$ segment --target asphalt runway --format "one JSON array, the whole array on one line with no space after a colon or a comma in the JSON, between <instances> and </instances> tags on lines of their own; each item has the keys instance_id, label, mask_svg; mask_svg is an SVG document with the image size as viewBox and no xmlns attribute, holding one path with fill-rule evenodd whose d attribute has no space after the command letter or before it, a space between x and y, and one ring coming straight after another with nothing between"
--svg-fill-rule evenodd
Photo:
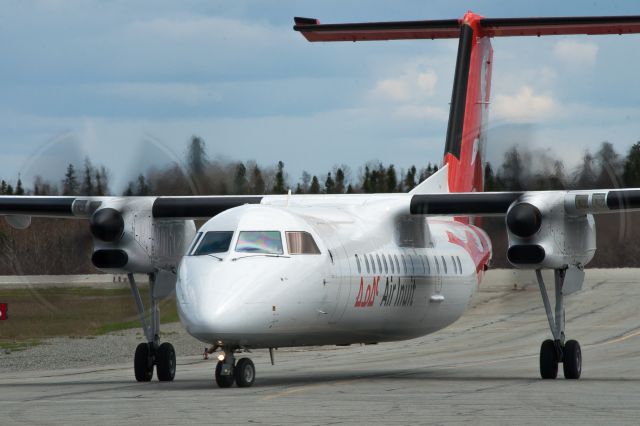
<instances>
[{"instance_id":1,"label":"asphalt runway","mask_svg":"<svg viewBox=\"0 0 640 426\"><path fill-rule=\"evenodd\" d=\"M46 370L46 349L42 354L43 370L18 373L5 373L0 376L0 424L101 424L106 423L195 424L392 424L640 424L640 270L620 270L589 270L584 290L567 298L567 336L580 341L583 351L583 377L578 381L565 380L545 381L538 378L538 355L540 343L550 335L540 296L532 273L518 274L508 271L491 271L485 279L472 307L460 321L438 333L411 341L377 345L286 350L276 351L276 365L271 367L267 351L256 351L251 356L256 364L257 378L253 388L218 389L213 380L214 359L206 361L196 356L179 358L176 379L173 383L135 383L131 364L103 366L79 370Z\"/></svg>"}]
</instances>

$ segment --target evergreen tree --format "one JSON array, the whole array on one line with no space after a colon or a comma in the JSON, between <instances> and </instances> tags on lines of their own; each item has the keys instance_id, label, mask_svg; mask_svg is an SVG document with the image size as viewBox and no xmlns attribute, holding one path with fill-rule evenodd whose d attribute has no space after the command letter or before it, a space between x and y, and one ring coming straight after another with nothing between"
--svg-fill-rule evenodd
<instances>
[{"instance_id":1,"label":"evergreen tree","mask_svg":"<svg viewBox=\"0 0 640 426\"><path fill-rule=\"evenodd\" d=\"M336 188L335 183L331 175L331 172L329 172L326 179L324 192L328 194L332 194L336 193Z\"/></svg>"},{"instance_id":2,"label":"evergreen tree","mask_svg":"<svg viewBox=\"0 0 640 426\"><path fill-rule=\"evenodd\" d=\"M320 186L318 178L314 175L311 182L309 189L309 194L319 194L320 192Z\"/></svg>"},{"instance_id":3,"label":"evergreen tree","mask_svg":"<svg viewBox=\"0 0 640 426\"><path fill-rule=\"evenodd\" d=\"M554 161L554 168L553 172L549 178L548 183L545 189L552 190L561 190L565 188L564 164L559 160Z\"/></svg>"},{"instance_id":4,"label":"evergreen tree","mask_svg":"<svg viewBox=\"0 0 640 426\"><path fill-rule=\"evenodd\" d=\"M0 194L5 195L7 194L7 184L5 180L3 179L0 184Z\"/></svg>"},{"instance_id":5,"label":"evergreen tree","mask_svg":"<svg viewBox=\"0 0 640 426\"><path fill-rule=\"evenodd\" d=\"M404 188L406 191L410 191L416 186L415 177L416 179L417 170L414 164L407 171L407 172L404 179Z\"/></svg>"},{"instance_id":6,"label":"evergreen tree","mask_svg":"<svg viewBox=\"0 0 640 426\"><path fill-rule=\"evenodd\" d=\"M251 181L252 193L255 194L261 195L265 193L265 183L260 169L257 164L253 168Z\"/></svg>"},{"instance_id":7,"label":"evergreen tree","mask_svg":"<svg viewBox=\"0 0 640 426\"><path fill-rule=\"evenodd\" d=\"M188 171L195 186L195 190L199 193L207 191L206 179L205 174L208 162L205 143L203 139L195 135L191 138L187 152L187 163Z\"/></svg>"},{"instance_id":8,"label":"evergreen tree","mask_svg":"<svg viewBox=\"0 0 640 426\"><path fill-rule=\"evenodd\" d=\"M69 163L67 170L65 174L65 178L63 181L63 195L78 195L78 184L75 169L73 165Z\"/></svg>"},{"instance_id":9,"label":"evergreen tree","mask_svg":"<svg viewBox=\"0 0 640 426\"><path fill-rule=\"evenodd\" d=\"M517 191L521 191L524 189L522 176L524 168L521 159L517 146L515 146L504 153L504 160L501 169L500 177L504 185L504 190Z\"/></svg>"},{"instance_id":10,"label":"evergreen tree","mask_svg":"<svg viewBox=\"0 0 640 426\"><path fill-rule=\"evenodd\" d=\"M81 195L94 195L95 189L94 191L93 176L93 168L90 161L88 157L85 157L83 180L80 192Z\"/></svg>"},{"instance_id":11,"label":"evergreen tree","mask_svg":"<svg viewBox=\"0 0 640 426\"><path fill-rule=\"evenodd\" d=\"M396 191L397 185L397 177L394 165L392 163L388 168L386 172L386 177L385 192L391 193Z\"/></svg>"},{"instance_id":12,"label":"evergreen tree","mask_svg":"<svg viewBox=\"0 0 640 426\"><path fill-rule=\"evenodd\" d=\"M248 183L246 173L246 166L241 162L236 165L235 171L234 182L234 193L238 195L244 195L248 193Z\"/></svg>"},{"instance_id":13,"label":"evergreen tree","mask_svg":"<svg viewBox=\"0 0 640 426\"><path fill-rule=\"evenodd\" d=\"M285 194L287 191L285 180L284 171L284 164L282 161L278 161L277 170L275 178L275 183L272 192L276 194Z\"/></svg>"},{"instance_id":14,"label":"evergreen tree","mask_svg":"<svg viewBox=\"0 0 640 426\"><path fill-rule=\"evenodd\" d=\"M370 169L368 165L366 165L365 168L363 178L362 188L362 192L366 193L370 193L372 192L371 183L371 176Z\"/></svg>"},{"instance_id":15,"label":"evergreen tree","mask_svg":"<svg viewBox=\"0 0 640 426\"><path fill-rule=\"evenodd\" d=\"M348 184L346 192L348 194L353 194L355 192L354 189L351 184Z\"/></svg>"},{"instance_id":16,"label":"evergreen tree","mask_svg":"<svg viewBox=\"0 0 640 426\"><path fill-rule=\"evenodd\" d=\"M311 181L311 175L305 170L303 170L301 178L302 184L301 190L302 189L304 193L308 192L310 183Z\"/></svg>"},{"instance_id":17,"label":"evergreen tree","mask_svg":"<svg viewBox=\"0 0 640 426\"><path fill-rule=\"evenodd\" d=\"M623 177L623 183L625 187L634 187L632 188L640 187L640 140L630 148L630 149L624 164Z\"/></svg>"},{"instance_id":18,"label":"evergreen tree","mask_svg":"<svg viewBox=\"0 0 640 426\"><path fill-rule=\"evenodd\" d=\"M620 185L620 172L622 165L620 157L611 143L605 141L601 145L595 156L598 169L597 171L596 184L595 188L612 188Z\"/></svg>"},{"instance_id":19,"label":"evergreen tree","mask_svg":"<svg viewBox=\"0 0 640 426\"><path fill-rule=\"evenodd\" d=\"M586 189L593 188L596 183L596 177L595 162L594 158L590 152L586 150L583 156L582 163L578 168L575 175L575 184L578 189Z\"/></svg>"},{"instance_id":20,"label":"evergreen tree","mask_svg":"<svg viewBox=\"0 0 640 426\"><path fill-rule=\"evenodd\" d=\"M19 196L24 194L25 193L23 188L22 183L20 176L19 175L17 182L15 192L14 194Z\"/></svg>"},{"instance_id":21,"label":"evergreen tree","mask_svg":"<svg viewBox=\"0 0 640 426\"><path fill-rule=\"evenodd\" d=\"M134 194L134 186L133 182L130 181L126 189L123 194L125 196L133 196Z\"/></svg>"},{"instance_id":22,"label":"evergreen tree","mask_svg":"<svg viewBox=\"0 0 640 426\"><path fill-rule=\"evenodd\" d=\"M342 169L343 168L338 168L336 172L335 179L335 188L334 192L338 194L341 194L345 192L345 175Z\"/></svg>"},{"instance_id":23,"label":"evergreen tree","mask_svg":"<svg viewBox=\"0 0 640 426\"><path fill-rule=\"evenodd\" d=\"M13 185L8 184L7 187L6 191L6 195L14 195L14 190L12 186Z\"/></svg>"},{"instance_id":24,"label":"evergreen tree","mask_svg":"<svg viewBox=\"0 0 640 426\"><path fill-rule=\"evenodd\" d=\"M298 183L295 190L295 194L304 194L304 191L300 183Z\"/></svg>"},{"instance_id":25,"label":"evergreen tree","mask_svg":"<svg viewBox=\"0 0 640 426\"><path fill-rule=\"evenodd\" d=\"M140 174L137 179L137 182L136 195L141 196L146 196L151 194L151 190L145 179L144 175Z\"/></svg>"},{"instance_id":26,"label":"evergreen tree","mask_svg":"<svg viewBox=\"0 0 640 426\"><path fill-rule=\"evenodd\" d=\"M95 175L95 183L96 181L95 190L95 195L98 196L104 196L105 194L105 190L103 181L103 177L100 170L96 170Z\"/></svg>"},{"instance_id":27,"label":"evergreen tree","mask_svg":"<svg viewBox=\"0 0 640 426\"><path fill-rule=\"evenodd\" d=\"M484 191L499 191L496 184L496 180L491 164L487 162L484 169Z\"/></svg>"}]
</instances>

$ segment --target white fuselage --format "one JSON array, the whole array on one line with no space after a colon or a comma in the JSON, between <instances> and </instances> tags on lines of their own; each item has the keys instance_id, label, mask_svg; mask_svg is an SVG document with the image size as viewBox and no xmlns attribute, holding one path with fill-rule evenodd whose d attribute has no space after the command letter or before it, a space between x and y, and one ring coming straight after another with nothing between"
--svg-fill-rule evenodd
<instances>
[{"instance_id":1,"label":"white fuselage","mask_svg":"<svg viewBox=\"0 0 640 426\"><path fill-rule=\"evenodd\" d=\"M229 210L211 219L201 228L199 232L233 231L228 250L210 255L186 255L180 263L176 288L179 318L189 333L203 342L252 348L383 342L414 338L446 327L463 314L480 281L483 269L490 256L489 240L480 229L447 219L407 219L406 199L396 197L378 201L321 206L274 201L268 205L248 205ZM282 254L255 254L236 252L240 231L277 231L282 237ZM317 245L320 254L291 254L286 232L309 233Z\"/></svg>"}]
</instances>

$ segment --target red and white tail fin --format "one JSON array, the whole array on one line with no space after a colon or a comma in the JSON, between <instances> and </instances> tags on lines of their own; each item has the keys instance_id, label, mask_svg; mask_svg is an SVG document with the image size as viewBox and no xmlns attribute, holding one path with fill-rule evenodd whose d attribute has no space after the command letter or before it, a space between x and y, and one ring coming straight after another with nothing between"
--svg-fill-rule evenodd
<instances>
[{"instance_id":1,"label":"red and white tail fin","mask_svg":"<svg viewBox=\"0 0 640 426\"><path fill-rule=\"evenodd\" d=\"M640 16L551 17L515 18L486 18L469 12L461 19L333 24L321 24L317 19L295 18L294 30L301 32L310 42L327 41L365 41L403 39L428 39L459 38L459 45L444 156L444 166L430 184L424 183L411 192L423 193L432 190L456 192L483 191L483 158L486 135L486 126L490 92L492 53L490 38L508 36L535 36L581 34L593 35L610 34L640 33ZM448 188L444 188L442 180L446 177Z\"/></svg>"},{"instance_id":2,"label":"red and white tail fin","mask_svg":"<svg viewBox=\"0 0 640 426\"><path fill-rule=\"evenodd\" d=\"M443 164L448 165L448 184L450 192L483 192L483 170L484 148L486 144L486 126L488 114L490 94L492 57L493 53L489 37L483 36L480 23L483 18L470 12L461 20L458 51L450 109Z\"/></svg>"}]
</instances>

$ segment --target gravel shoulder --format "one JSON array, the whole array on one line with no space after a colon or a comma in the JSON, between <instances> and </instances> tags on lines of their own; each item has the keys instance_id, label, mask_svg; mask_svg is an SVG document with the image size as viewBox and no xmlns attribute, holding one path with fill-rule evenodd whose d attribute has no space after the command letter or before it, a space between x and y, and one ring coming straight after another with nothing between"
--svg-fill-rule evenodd
<instances>
[{"instance_id":1,"label":"gravel shoulder","mask_svg":"<svg viewBox=\"0 0 640 426\"><path fill-rule=\"evenodd\" d=\"M137 345L145 340L140 329L130 329L92 337L78 338L59 337L40 340L42 344L18 351L0 352L0 374L5 373L39 370L50 370L91 367L101 365L132 363L135 349ZM171 342L174 346L177 356L202 354L205 345L189 335L179 323L162 324L162 340Z\"/></svg>"}]
</instances>

